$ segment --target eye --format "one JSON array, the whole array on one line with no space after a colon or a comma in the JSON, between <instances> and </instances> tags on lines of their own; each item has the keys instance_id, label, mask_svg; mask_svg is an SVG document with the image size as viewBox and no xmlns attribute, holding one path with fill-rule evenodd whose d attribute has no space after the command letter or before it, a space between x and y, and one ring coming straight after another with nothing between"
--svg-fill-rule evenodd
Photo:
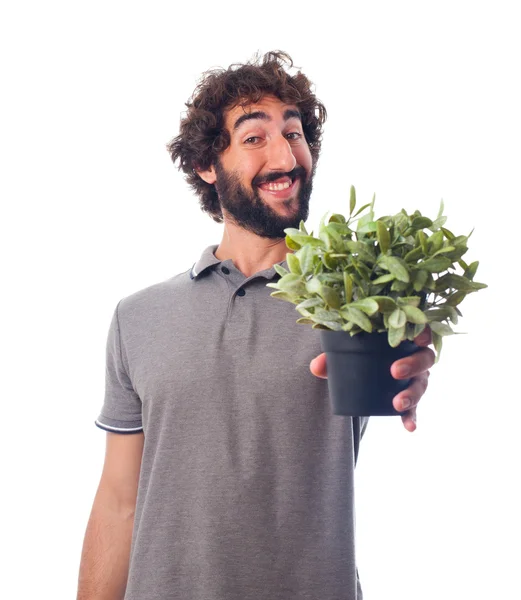
<instances>
[{"instance_id":1,"label":"eye","mask_svg":"<svg viewBox=\"0 0 521 600\"><path fill-rule=\"evenodd\" d=\"M261 138L257 136L253 136L248 138L243 142L246 144L250 144L255 142L250 142L250 140L258 140Z\"/></svg>"},{"instance_id":2,"label":"eye","mask_svg":"<svg viewBox=\"0 0 521 600\"><path fill-rule=\"evenodd\" d=\"M290 132L292 133L288 133L287 136L296 136L294 137L290 137L291 140L296 140L301 138L303 136L298 132Z\"/></svg>"}]
</instances>

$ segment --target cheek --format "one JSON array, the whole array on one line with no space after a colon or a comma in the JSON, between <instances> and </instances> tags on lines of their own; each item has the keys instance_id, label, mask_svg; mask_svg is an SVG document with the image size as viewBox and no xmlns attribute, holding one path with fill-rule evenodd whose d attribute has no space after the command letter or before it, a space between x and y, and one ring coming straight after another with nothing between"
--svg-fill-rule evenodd
<instances>
[{"instance_id":1,"label":"cheek","mask_svg":"<svg viewBox=\"0 0 521 600\"><path fill-rule=\"evenodd\" d=\"M301 148L295 153L295 157L298 163L299 164L306 169L307 173L310 174L312 169L312 159L310 151L308 147L304 148Z\"/></svg>"}]
</instances>

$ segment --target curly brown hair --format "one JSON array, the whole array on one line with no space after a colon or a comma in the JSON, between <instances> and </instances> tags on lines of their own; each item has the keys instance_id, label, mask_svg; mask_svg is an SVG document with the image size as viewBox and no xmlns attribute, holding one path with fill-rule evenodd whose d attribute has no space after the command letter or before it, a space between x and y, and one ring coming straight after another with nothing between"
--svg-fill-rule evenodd
<instances>
[{"instance_id":1,"label":"curly brown hair","mask_svg":"<svg viewBox=\"0 0 521 600\"><path fill-rule=\"evenodd\" d=\"M286 63L293 68L293 59L284 51L272 51L265 54L260 62L257 54L252 62L231 65L227 70L221 68L211 69L203 74L189 101L185 103L188 109L180 124L180 133L166 145L174 163L179 160L178 170L183 170L187 182L199 196L201 208L220 224L224 221L215 185L206 183L195 170L206 170L217 163L220 155L230 144L230 136L224 125L224 114L226 110L258 102L266 95L275 96L284 103L296 105L301 113L303 130L312 158L314 171L320 152L322 136L322 126L327 116L326 109L311 90L312 82L299 71L292 76L283 69Z\"/></svg>"}]
</instances>

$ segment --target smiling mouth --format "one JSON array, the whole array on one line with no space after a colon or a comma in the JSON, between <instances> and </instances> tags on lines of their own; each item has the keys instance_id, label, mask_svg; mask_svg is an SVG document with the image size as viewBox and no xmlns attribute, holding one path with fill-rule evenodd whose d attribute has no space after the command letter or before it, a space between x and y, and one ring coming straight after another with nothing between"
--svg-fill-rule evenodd
<instances>
[{"instance_id":1,"label":"smiling mouth","mask_svg":"<svg viewBox=\"0 0 521 600\"><path fill-rule=\"evenodd\" d=\"M297 178L296 174L279 177L270 182L264 182L258 185L261 190L270 192L283 191L290 188L294 185L295 181Z\"/></svg>"},{"instance_id":2,"label":"smiling mouth","mask_svg":"<svg viewBox=\"0 0 521 600\"><path fill-rule=\"evenodd\" d=\"M299 178L295 178L292 180L289 178L285 178L285 181L277 181L267 184L263 184L262 187L258 186L260 190L271 197L279 199L289 199L294 193L298 185Z\"/></svg>"}]
</instances>

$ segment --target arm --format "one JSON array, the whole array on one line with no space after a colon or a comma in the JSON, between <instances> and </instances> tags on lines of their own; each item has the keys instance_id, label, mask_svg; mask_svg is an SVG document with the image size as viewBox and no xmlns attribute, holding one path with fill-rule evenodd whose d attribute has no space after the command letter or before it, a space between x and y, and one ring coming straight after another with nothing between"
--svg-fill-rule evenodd
<instances>
[{"instance_id":1,"label":"arm","mask_svg":"<svg viewBox=\"0 0 521 600\"><path fill-rule=\"evenodd\" d=\"M80 565L77 600L123 600L127 582L134 517L144 440L143 432L135 434L120 434L107 432L106 451L103 470L86 530L83 546Z\"/></svg>"}]
</instances>

